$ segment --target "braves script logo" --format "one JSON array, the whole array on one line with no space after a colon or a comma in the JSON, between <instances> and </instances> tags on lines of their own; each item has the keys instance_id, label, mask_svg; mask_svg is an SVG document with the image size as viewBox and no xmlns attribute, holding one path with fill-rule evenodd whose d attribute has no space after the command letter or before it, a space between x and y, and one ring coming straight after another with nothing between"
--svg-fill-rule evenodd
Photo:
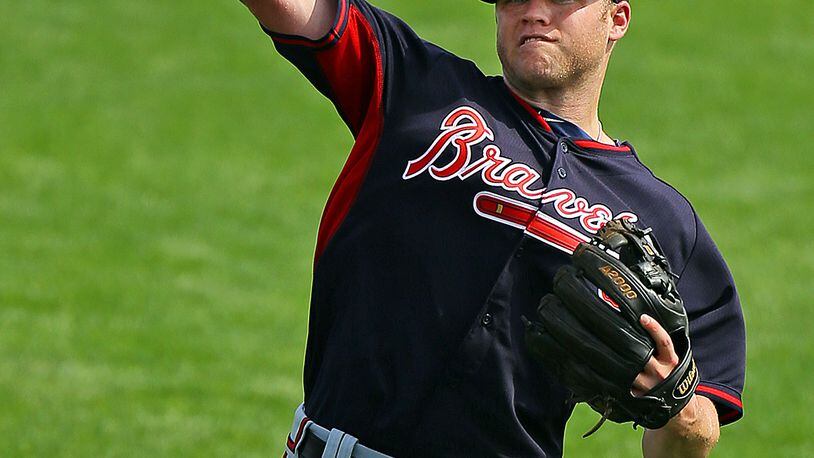
<instances>
[{"instance_id":1,"label":"braves script logo","mask_svg":"<svg viewBox=\"0 0 814 458\"><path fill-rule=\"evenodd\" d=\"M427 150L419 158L409 161L403 176L405 180L413 178L426 171L436 180L445 181L457 177L463 180L479 172L483 181L491 186L501 187L509 191L514 191L530 199L537 199L542 196L544 189L532 189L532 184L541 178L540 174L529 166L522 163L512 163L512 160L501 156L501 150L491 143L483 148L483 157L471 163L472 147L486 140L494 141L494 134L483 118L475 109L468 107L460 107L449 114L441 124L441 133ZM456 153L452 161L444 165L434 165L441 155L452 145Z\"/></svg>"},{"instance_id":2,"label":"braves script logo","mask_svg":"<svg viewBox=\"0 0 814 458\"><path fill-rule=\"evenodd\" d=\"M462 181L479 173L482 181L490 186L499 187L532 200L541 199L541 204L551 203L558 214L564 218L573 219L578 218L581 226L590 233L595 233L608 221L615 219L629 219L634 222L638 220L635 214L626 211L615 216L607 206L600 204L591 205L583 198L578 196L571 190L563 188L547 190L542 185L541 174L528 165L503 157L499 147L490 143L483 148L481 157L473 160L472 148L485 141L494 142L495 136L480 113L471 107L463 106L452 111L443 121L440 126L441 132L428 149L416 159L409 161L402 178L408 180L427 172L430 176L439 181L447 181L457 177ZM439 164L440 156L451 147L455 153L451 161Z\"/></svg>"},{"instance_id":3,"label":"braves script logo","mask_svg":"<svg viewBox=\"0 0 814 458\"><path fill-rule=\"evenodd\" d=\"M579 197L572 191L568 189L563 188L546 191L542 197L542 203L553 203L555 209L560 216L571 219L578 218L581 225L584 229L590 233L595 233L609 221L616 219L626 219L632 222L638 221L638 217L634 214L630 212L622 212L615 216L609 208L602 204L598 204L590 205L585 198Z\"/></svg>"}]
</instances>

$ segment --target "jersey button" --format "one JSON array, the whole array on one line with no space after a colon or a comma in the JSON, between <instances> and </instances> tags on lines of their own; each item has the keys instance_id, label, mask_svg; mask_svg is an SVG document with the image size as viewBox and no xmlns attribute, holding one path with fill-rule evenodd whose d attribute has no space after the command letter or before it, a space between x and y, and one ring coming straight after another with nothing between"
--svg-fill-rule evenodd
<instances>
[{"instance_id":1,"label":"jersey button","mask_svg":"<svg viewBox=\"0 0 814 458\"><path fill-rule=\"evenodd\" d=\"M565 169L561 167L557 169L557 173L560 178L563 179L567 177L567 173Z\"/></svg>"},{"instance_id":2,"label":"jersey button","mask_svg":"<svg viewBox=\"0 0 814 458\"><path fill-rule=\"evenodd\" d=\"M568 145L566 143L562 143L560 148L562 153L568 153Z\"/></svg>"},{"instance_id":3,"label":"jersey button","mask_svg":"<svg viewBox=\"0 0 814 458\"><path fill-rule=\"evenodd\" d=\"M491 314L490 313L486 313L482 316L481 321L481 325L484 327L488 327L492 324L493 320L493 318Z\"/></svg>"}]
</instances>

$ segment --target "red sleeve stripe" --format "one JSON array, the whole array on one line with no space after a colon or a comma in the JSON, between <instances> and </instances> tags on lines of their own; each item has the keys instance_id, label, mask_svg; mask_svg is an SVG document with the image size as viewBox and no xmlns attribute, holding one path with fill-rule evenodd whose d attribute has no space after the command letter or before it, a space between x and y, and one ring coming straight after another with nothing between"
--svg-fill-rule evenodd
<instances>
[{"instance_id":1,"label":"red sleeve stripe","mask_svg":"<svg viewBox=\"0 0 814 458\"><path fill-rule=\"evenodd\" d=\"M718 389L712 387L707 385L700 385L696 388L696 392L698 392L713 395L727 401L741 409L743 408L742 401L738 398L730 394Z\"/></svg>"},{"instance_id":2,"label":"red sleeve stripe","mask_svg":"<svg viewBox=\"0 0 814 458\"><path fill-rule=\"evenodd\" d=\"M316 54L317 61L328 82L333 101L355 137L359 135L373 105L372 100L382 95L377 94L376 80L383 77L381 73L381 58L377 38L365 16L355 7L351 7L349 14L349 26L336 46L327 51Z\"/></svg>"},{"instance_id":3,"label":"red sleeve stripe","mask_svg":"<svg viewBox=\"0 0 814 458\"><path fill-rule=\"evenodd\" d=\"M738 419L742 416L742 412L737 410L730 410L730 411L719 416L719 420L721 424L725 424L737 419Z\"/></svg>"},{"instance_id":4,"label":"red sleeve stripe","mask_svg":"<svg viewBox=\"0 0 814 458\"><path fill-rule=\"evenodd\" d=\"M630 147L626 146L618 146L610 145L590 140L576 140L574 144L582 148L603 150L608 151L619 152L623 152L627 153L631 151Z\"/></svg>"},{"instance_id":5,"label":"red sleeve stripe","mask_svg":"<svg viewBox=\"0 0 814 458\"><path fill-rule=\"evenodd\" d=\"M268 31L274 40L280 43L288 45L302 46L312 48L324 48L336 42L342 34L347 23L348 15L348 0L339 0L337 14L332 27L323 38L317 40L313 40L303 37L276 33Z\"/></svg>"},{"instance_id":6,"label":"red sleeve stripe","mask_svg":"<svg viewBox=\"0 0 814 458\"><path fill-rule=\"evenodd\" d=\"M371 25L360 11L352 6L349 13L351 23L336 46L318 57L319 63L329 80L336 99L335 103L347 121L356 138L353 148L332 190L325 207L319 227L314 263L317 264L320 257L346 217L356 199L380 141L384 123L382 102L384 81L382 57L379 41Z\"/></svg>"}]
</instances>

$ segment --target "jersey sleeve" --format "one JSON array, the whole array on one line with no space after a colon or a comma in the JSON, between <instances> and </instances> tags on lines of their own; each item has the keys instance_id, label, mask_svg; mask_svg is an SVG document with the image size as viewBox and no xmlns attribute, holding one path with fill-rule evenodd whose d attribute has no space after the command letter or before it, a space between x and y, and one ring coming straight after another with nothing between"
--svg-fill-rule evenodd
<instances>
[{"instance_id":1,"label":"jersey sleeve","mask_svg":"<svg viewBox=\"0 0 814 458\"><path fill-rule=\"evenodd\" d=\"M411 80L420 81L423 68L428 68L437 48L420 39L410 27L394 16L370 5L366 0L337 0L337 11L331 28L321 39L313 40L297 36L278 34L262 28L272 39L278 52L300 70L307 79L334 104L340 115L356 138L368 124L383 123L383 116L391 106L390 100L396 96L407 97L410 89L401 86L404 81Z\"/></svg>"},{"instance_id":2,"label":"jersey sleeve","mask_svg":"<svg viewBox=\"0 0 814 458\"><path fill-rule=\"evenodd\" d=\"M718 412L721 425L731 423L743 417L742 395L745 373L745 327L740 302L733 278L724 260L703 224L696 214L696 242L677 285L689 317L691 342L694 356L700 372L700 382L695 394L707 397L713 401Z\"/></svg>"},{"instance_id":3,"label":"jersey sleeve","mask_svg":"<svg viewBox=\"0 0 814 458\"><path fill-rule=\"evenodd\" d=\"M264 28L280 54L294 65L314 86L332 102L355 138L353 147L328 198L320 223L315 254L315 264L348 213L367 175L368 170L379 148L385 127L385 119L393 117L406 99L426 96L433 88L426 84L428 70L438 58L450 57L448 53L420 39L403 21L371 5L365 0L331 0L337 2L336 14L330 29L321 39L313 40L298 36L277 34Z\"/></svg>"}]
</instances>

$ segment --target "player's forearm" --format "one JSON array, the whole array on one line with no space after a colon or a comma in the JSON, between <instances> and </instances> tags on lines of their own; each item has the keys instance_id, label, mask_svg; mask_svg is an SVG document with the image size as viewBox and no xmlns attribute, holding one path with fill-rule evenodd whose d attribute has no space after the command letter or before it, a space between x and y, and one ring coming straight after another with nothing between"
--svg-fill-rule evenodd
<instances>
[{"instance_id":1,"label":"player's forearm","mask_svg":"<svg viewBox=\"0 0 814 458\"><path fill-rule=\"evenodd\" d=\"M656 430L646 430L642 444L644 457L649 458L674 457L707 457L718 441L720 432L716 409L709 399L694 395L689 404L663 428Z\"/></svg>"},{"instance_id":2,"label":"player's forearm","mask_svg":"<svg viewBox=\"0 0 814 458\"><path fill-rule=\"evenodd\" d=\"M277 33L302 36L312 39L319 39L327 33L334 17L337 5L337 0L240 0L267 29Z\"/></svg>"}]
</instances>

